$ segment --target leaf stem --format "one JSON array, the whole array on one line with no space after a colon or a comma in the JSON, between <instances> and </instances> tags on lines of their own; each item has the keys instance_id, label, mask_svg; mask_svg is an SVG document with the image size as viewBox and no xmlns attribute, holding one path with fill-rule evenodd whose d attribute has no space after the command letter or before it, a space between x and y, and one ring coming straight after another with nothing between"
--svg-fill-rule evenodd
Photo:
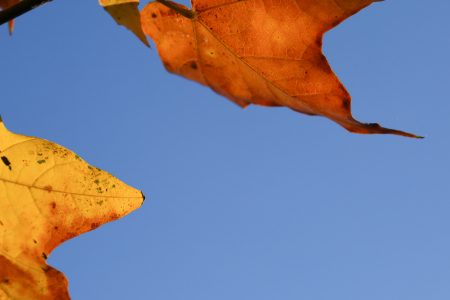
<instances>
[{"instance_id":1,"label":"leaf stem","mask_svg":"<svg viewBox=\"0 0 450 300\"><path fill-rule=\"evenodd\" d=\"M179 4L171 1L165 0L156 0L156 2L158 2L167 7L168 7L173 10L185 17L191 19L195 18L195 12L192 10L187 9L182 6Z\"/></svg>"},{"instance_id":2,"label":"leaf stem","mask_svg":"<svg viewBox=\"0 0 450 300\"><path fill-rule=\"evenodd\" d=\"M6 9L0 11L0 26L36 8L41 5L51 1L53 0L23 0L17 4L10 7Z\"/></svg>"}]
</instances>

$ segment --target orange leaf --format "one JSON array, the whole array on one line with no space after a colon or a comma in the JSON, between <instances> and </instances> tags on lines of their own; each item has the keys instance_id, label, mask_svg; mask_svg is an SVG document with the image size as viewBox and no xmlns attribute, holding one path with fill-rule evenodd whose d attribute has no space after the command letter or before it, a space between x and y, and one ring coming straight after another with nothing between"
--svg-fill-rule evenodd
<instances>
[{"instance_id":1,"label":"orange leaf","mask_svg":"<svg viewBox=\"0 0 450 300\"><path fill-rule=\"evenodd\" d=\"M7 130L0 120L0 299L69 299L66 280L63 274L46 264L47 257L55 247L67 240L94 229L103 224L117 219L138 208L143 203L143 197L140 191L128 186L111 175L89 165L74 153L54 143L41 139L15 134Z\"/></svg>"},{"instance_id":2,"label":"orange leaf","mask_svg":"<svg viewBox=\"0 0 450 300\"><path fill-rule=\"evenodd\" d=\"M151 37L157 46L161 58L167 70L208 86L217 92L243 107L252 104L267 106L285 106L301 113L324 116L338 123L349 131L357 133L385 133L416 137L416 135L382 127L377 124L366 124L353 119L351 112L351 99L349 94L333 72L321 51L323 34L344 20L375 1L371 0L283 0L276 1L258 0L192 0L193 10L166 0L160 0L161 3L149 3L141 13L144 32Z\"/></svg>"}]
</instances>

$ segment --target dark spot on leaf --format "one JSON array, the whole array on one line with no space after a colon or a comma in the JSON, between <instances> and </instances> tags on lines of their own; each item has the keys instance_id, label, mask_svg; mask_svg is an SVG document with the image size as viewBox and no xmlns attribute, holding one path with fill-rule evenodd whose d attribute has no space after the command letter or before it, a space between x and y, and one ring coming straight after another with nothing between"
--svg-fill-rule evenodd
<instances>
[{"instance_id":1,"label":"dark spot on leaf","mask_svg":"<svg viewBox=\"0 0 450 300\"><path fill-rule=\"evenodd\" d=\"M92 230L100 226L100 224L98 223L92 223L91 226L91 230Z\"/></svg>"},{"instance_id":2,"label":"dark spot on leaf","mask_svg":"<svg viewBox=\"0 0 450 300\"><path fill-rule=\"evenodd\" d=\"M10 280L8 278L4 278L2 281L2 283L7 284L9 284Z\"/></svg>"},{"instance_id":3,"label":"dark spot on leaf","mask_svg":"<svg viewBox=\"0 0 450 300\"><path fill-rule=\"evenodd\" d=\"M42 256L46 261L48 257L47 256L43 251Z\"/></svg>"},{"instance_id":4,"label":"dark spot on leaf","mask_svg":"<svg viewBox=\"0 0 450 300\"><path fill-rule=\"evenodd\" d=\"M342 104L343 108L346 110L350 110L350 99L348 98L344 98Z\"/></svg>"},{"instance_id":5,"label":"dark spot on leaf","mask_svg":"<svg viewBox=\"0 0 450 300\"><path fill-rule=\"evenodd\" d=\"M332 27L334 27L338 25L340 23L339 16L335 16L336 20L334 20L331 24Z\"/></svg>"},{"instance_id":6,"label":"dark spot on leaf","mask_svg":"<svg viewBox=\"0 0 450 300\"><path fill-rule=\"evenodd\" d=\"M151 16L153 18L157 18L157 15L154 13L152 13Z\"/></svg>"},{"instance_id":7,"label":"dark spot on leaf","mask_svg":"<svg viewBox=\"0 0 450 300\"><path fill-rule=\"evenodd\" d=\"M54 226L54 229L57 230L60 228L58 226Z\"/></svg>"},{"instance_id":8,"label":"dark spot on leaf","mask_svg":"<svg viewBox=\"0 0 450 300\"><path fill-rule=\"evenodd\" d=\"M327 73L333 74L331 73L333 73L329 65L325 56L321 55L320 57L319 55L318 67L319 65L321 69Z\"/></svg>"},{"instance_id":9,"label":"dark spot on leaf","mask_svg":"<svg viewBox=\"0 0 450 300\"><path fill-rule=\"evenodd\" d=\"M199 67L197 65L196 62L192 62L190 65L191 68L195 70Z\"/></svg>"},{"instance_id":10,"label":"dark spot on leaf","mask_svg":"<svg viewBox=\"0 0 450 300\"><path fill-rule=\"evenodd\" d=\"M37 240L33 239L33 241L36 245L37 244Z\"/></svg>"},{"instance_id":11,"label":"dark spot on leaf","mask_svg":"<svg viewBox=\"0 0 450 300\"><path fill-rule=\"evenodd\" d=\"M2 156L1 159L5 166L6 166L10 169L8 170L12 170L11 163L7 157L6 156Z\"/></svg>"},{"instance_id":12,"label":"dark spot on leaf","mask_svg":"<svg viewBox=\"0 0 450 300\"><path fill-rule=\"evenodd\" d=\"M366 126L374 128L380 128L381 126L377 123L367 123Z\"/></svg>"},{"instance_id":13,"label":"dark spot on leaf","mask_svg":"<svg viewBox=\"0 0 450 300\"><path fill-rule=\"evenodd\" d=\"M56 203L55 202L51 202L51 206L53 210L54 209L56 208Z\"/></svg>"},{"instance_id":14,"label":"dark spot on leaf","mask_svg":"<svg viewBox=\"0 0 450 300\"><path fill-rule=\"evenodd\" d=\"M317 46L322 47L323 40L322 36L320 36L316 38L316 42L315 40Z\"/></svg>"},{"instance_id":15,"label":"dark spot on leaf","mask_svg":"<svg viewBox=\"0 0 450 300\"><path fill-rule=\"evenodd\" d=\"M47 191L47 192L51 192L53 190L52 186L48 185L43 188L43 189Z\"/></svg>"},{"instance_id":16,"label":"dark spot on leaf","mask_svg":"<svg viewBox=\"0 0 450 300\"><path fill-rule=\"evenodd\" d=\"M116 213L113 213L109 216L110 220L115 220L121 217Z\"/></svg>"},{"instance_id":17,"label":"dark spot on leaf","mask_svg":"<svg viewBox=\"0 0 450 300\"><path fill-rule=\"evenodd\" d=\"M46 160L42 159L43 160L38 160L37 162L38 164L42 164L46 162Z\"/></svg>"}]
</instances>

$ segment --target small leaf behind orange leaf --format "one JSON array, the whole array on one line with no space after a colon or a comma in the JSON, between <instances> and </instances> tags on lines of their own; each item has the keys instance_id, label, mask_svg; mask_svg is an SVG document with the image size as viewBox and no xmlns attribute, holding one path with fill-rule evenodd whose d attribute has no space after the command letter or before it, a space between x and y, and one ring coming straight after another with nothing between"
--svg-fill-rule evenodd
<instances>
[{"instance_id":1,"label":"small leaf behind orange leaf","mask_svg":"<svg viewBox=\"0 0 450 300\"><path fill-rule=\"evenodd\" d=\"M147 46L149 46L147 39L142 29L140 15L138 7L139 4L139 0L99 0L100 5L111 15L118 24L125 27L131 31Z\"/></svg>"},{"instance_id":2,"label":"small leaf behind orange leaf","mask_svg":"<svg viewBox=\"0 0 450 300\"><path fill-rule=\"evenodd\" d=\"M351 97L332 70L322 52L322 41L324 33L337 25L344 20L377 0L280 0L276 1L254 0L192 0L193 11L186 13L189 8L165 0L160 3L149 3L141 12L144 32L151 37L157 46L159 54L167 70L208 86L215 91L243 107L252 104L267 106L284 106L309 115L321 115L336 122L351 132L360 133L382 133L395 134L410 137L418 137L413 134L386 128L374 123L362 123L354 119L351 113Z\"/></svg>"},{"instance_id":3,"label":"small leaf behind orange leaf","mask_svg":"<svg viewBox=\"0 0 450 300\"><path fill-rule=\"evenodd\" d=\"M60 300L69 299L66 278L62 273L46 264L46 259L53 249L63 242L98 227L103 224L117 219L140 207L143 201L143 196L141 192L127 185L111 175L88 164L74 153L54 143L41 139L15 134L6 129L0 119L0 299L16 300L20 299L47 300Z\"/></svg>"}]
</instances>

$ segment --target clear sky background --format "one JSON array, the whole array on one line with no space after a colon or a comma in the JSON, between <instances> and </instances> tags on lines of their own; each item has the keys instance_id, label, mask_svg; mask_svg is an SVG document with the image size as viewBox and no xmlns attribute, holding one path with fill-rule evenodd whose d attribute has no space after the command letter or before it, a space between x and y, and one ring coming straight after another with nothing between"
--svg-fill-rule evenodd
<instances>
[{"instance_id":1,"label":"clear sky background","mask_svg":"<svg viewBox=\"0 0 450 300\"><path fill-rule=\"evenodd\" d=\"M164 70L155 49L146 49L129 32L117 26L95 1L56 0L17 19L15 34L10 39L5 26L0 28L0 111L8 127L16 132L52 140L76 152L90 163L107 171L145 192L148 197L143 207L130 215L65 243L52 253L48 262L66 274L73 299L226 300L234 299L282 300L450 300L450 75L449 0L422 1L392 0L372 5L327 34L324 43L324 50L333 68L353 96L353 114L361 121L372 122L426 136L423 141L394 136L361 135L351 134L325 118L305 116L283 108L250 107L243 110L204 87L168 73Z\"/></svg>"}]
</instances>

